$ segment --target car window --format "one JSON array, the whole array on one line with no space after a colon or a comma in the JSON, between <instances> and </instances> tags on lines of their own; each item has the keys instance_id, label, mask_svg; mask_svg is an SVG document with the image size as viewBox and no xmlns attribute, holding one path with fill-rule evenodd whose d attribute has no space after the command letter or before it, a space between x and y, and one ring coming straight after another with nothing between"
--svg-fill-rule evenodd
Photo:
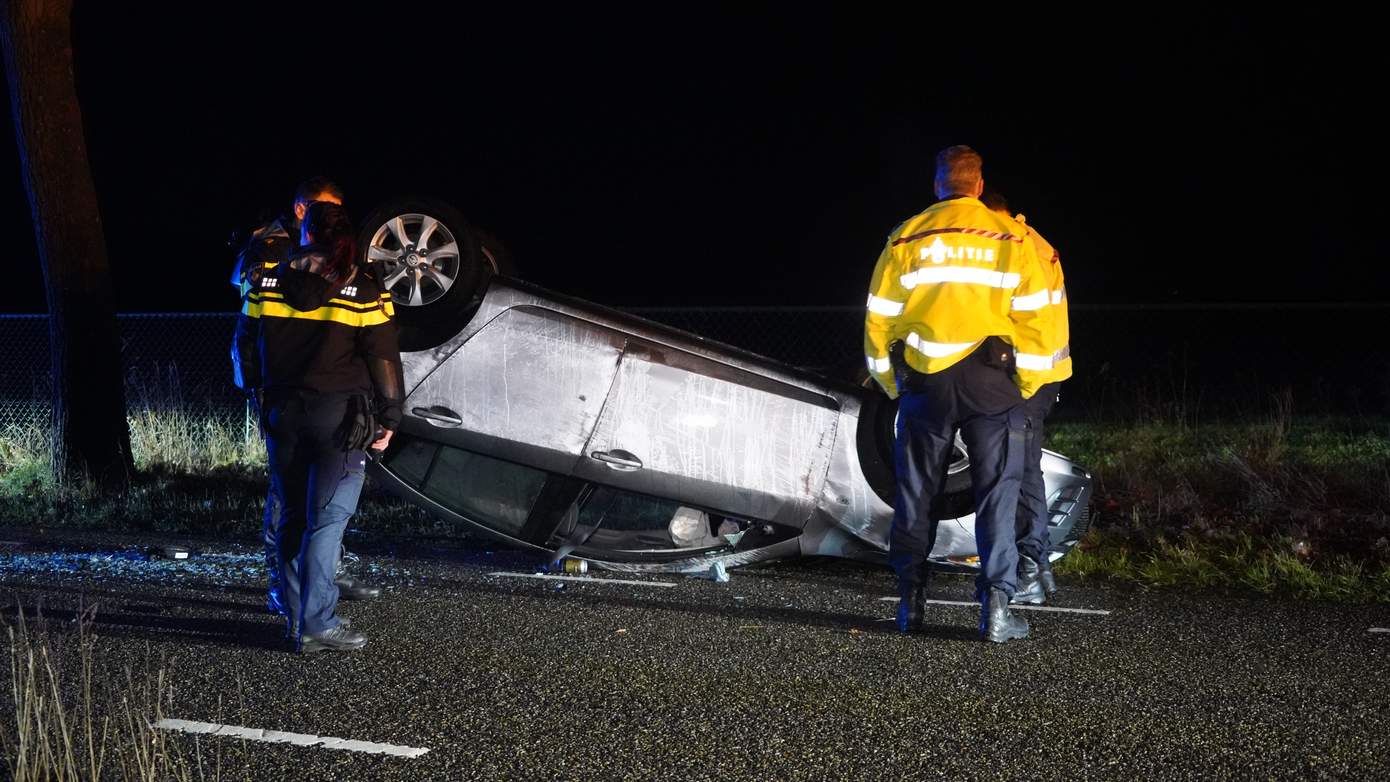
<instances>
[{"instance_id":1,"label":"car window","mask_svg":"<svg viewBox=\"0 0 1390 782\"><path fill-rule=\"evenodd\" d=\"M531 509L546 480L547 474L540 470L415 438L408 438L407 442L393 448L386 461L387 468L430 499L472 521L510 535L517 535L524 526Z\"/></svg>"},{"instance_id":2,"label":"car window","mask_svg":"<svg viewBox=\"0 0 1390 782\"><path fill-rule=\"evenodd\" d=\"M747 527L747 522L683 505L677 502L618 490L608 487L598 487L583 500L578 513L557 530L555 543L570 542L586 550L623 551L665 551L732 547Z\"/></svg>"},{"instance_id":3,"label":"car window","mask_svg":"<svg viewBox=\"0 0 1390 782\"><path fill-rule=\"evenodd\" d=\"M403 481L416 488L421 486L438 449L437 445L428 441L397 433L395 446L387 452L384 461L389 470Z\"/></svg>"}]
</instances>

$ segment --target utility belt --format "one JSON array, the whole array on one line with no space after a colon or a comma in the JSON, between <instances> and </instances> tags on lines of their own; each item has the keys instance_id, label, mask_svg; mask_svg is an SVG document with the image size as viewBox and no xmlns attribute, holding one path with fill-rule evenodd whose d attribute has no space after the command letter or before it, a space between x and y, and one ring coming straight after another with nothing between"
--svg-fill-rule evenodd
<instances>
[{"instance_id":1,"label":"utility belt","mask_svg":"<svg viewBox=\"0 0 1390 782\"><path fill-rule=\"evenodd\" d=\"M1012 346L999 336L988 336L969 354L959 362L942 372L949 372L956 367L967 362L974 362L1012 375L1016 367L1015 356ZM889 357L898 379L899 388L909 391L921 390L929 381L931 374L921 372L910 366L905 357L906 344L901 340L896 340L889 344Z\"/></svg>"},{"instance_id":2,"label":"utility belt","mask_svg":"<svg viewBox=\"0 0 1390 782\"><path fill-rule=\"evenodd\" d=\"M374 408L367 395L359 392L320 392L308 389L286 388L268 388L261 403L260 420L262 431L268 431L269 411L274 407L297 402L306 408L345 403L345 412L334 433L334 443L345 451L364 450L383 435L384 429L376 419Z\"/></svg>"}]
</instances>

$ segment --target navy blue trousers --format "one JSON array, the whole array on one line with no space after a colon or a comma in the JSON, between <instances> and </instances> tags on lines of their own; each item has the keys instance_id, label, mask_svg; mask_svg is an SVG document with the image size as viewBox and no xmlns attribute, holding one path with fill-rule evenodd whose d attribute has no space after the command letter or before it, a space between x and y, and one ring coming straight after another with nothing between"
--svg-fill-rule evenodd
<instances>
[{"instance_id":1,"label":"navy blue trousers","mask_svg":"<svg viewBox=\"0 0 1390 782\"><path fill-rule=\"evenodd\" d=\"M1060 383L1045 384L1032 398L1025 401L1023 408L1027 419L1027 430L1025 438L1024 464L1015 530L1019 554L1034 560L1044 570L1050 570L1049 552L1051 547L1048 523L1050 514L1041 467L1045 420L1057 398Z\"/></svg>"},{"instance_id":2,"label":"navy blue trousers","mask_svg":"<svg viewBox=\"0 0 1390 782\"><path fill-rule=\"evenodd\" d=\"M298 627L302 633L319 633L337 626L338 588L334 581L342 538L348 521L355 511L365 476L365 452L347 451L338 446L336 433L347 413L347 398L293 395L269 405L267 416L267 446L271 476L271 490L280 507L281 517L276 542L280 572L280 593L292 627Z\"/></svg>"},{"instance_id":3,"label":"navy blue trousers","mask_svg":"<svg viewBox=\"0 0 1390 782\"><path fill-rule=\"evenodd\" d=\"M265 563L268 580L268 607L280 607L280 612L284 613L284 603L281 589L279 541L284 518L283 503L273 487L268 491L263 517L262 541L265 555ZM335 565L335 576L343 571L343 560L345 553L341 547Z\"/></svg>"},{"instance_id":4,"label":"navy blue trousers","mask_svg":"<svg viewBox=\"0 0 1390 782\"><path fill-rule=\"evenodd\" d=\"M1022 398L1008 371L985 365L981 349L949 368L933 374L907 372L899 375L900 401L895 451L897 486L888 560L901 579L913 581L935 542L936 522L929 513L935 498L942 492L955 435L959 429L968 451L976 512L975 533L982 566L976 589L1001 588L1012 596L1016 586L1017 554L1015 527L1023 465L1026 419L1021 409Z\"/></svg>"},{"instance_id":5,"label":"navy blue trousers","mask_svg":"<svg viewBox=\"0 0 1390 782\"><path fill-rule=\"evenodd\" d=\"M284 606L280 588L279 539L280 531L283 521L283 507L279 497L272 487L267 493L266 502L263 517L262 541L265 555L265 563L269 584L268 606Z\"/></svg>"}]
</instances>

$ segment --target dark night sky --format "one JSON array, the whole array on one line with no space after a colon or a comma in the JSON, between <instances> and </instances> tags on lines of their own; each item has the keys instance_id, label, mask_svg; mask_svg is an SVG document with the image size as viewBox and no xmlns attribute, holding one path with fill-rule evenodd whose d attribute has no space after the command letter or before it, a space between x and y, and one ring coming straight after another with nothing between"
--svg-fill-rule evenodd
<instances>
[{"instance_id":1,"label":"dark night sky","mask_svg":"<svg viewBox=\"0 0 1390 782\"><path fill-rule=\"evenodd\" d=\"M506 13L440 12L394 2L363 11L250 12L240 5L213 14L197 3L141 18L115 4L79 3L75 37L77 79L122 311L231 309L226 235L268 206L283 207L298 179L321 172L342 182L357 217L389 196L420 192L445 199L506 242L528 280L608 304L859 304L885 234L931 201L931 160L942 145L968 142L986 157L986 181L1002 190L1061 250L1074 303L1384 300L1383 245L1371 248L1379 207L1355 204L1375 147L1364 101L1377 102L1371 53L1337 19L1159 15L1137 18L973 16L950 20L787 8L777 11L656 9L557 16L542 7ZM9 125L0 161L9 274L0 311L43 311L42 286Z\"/></svg>"}]
</instances>

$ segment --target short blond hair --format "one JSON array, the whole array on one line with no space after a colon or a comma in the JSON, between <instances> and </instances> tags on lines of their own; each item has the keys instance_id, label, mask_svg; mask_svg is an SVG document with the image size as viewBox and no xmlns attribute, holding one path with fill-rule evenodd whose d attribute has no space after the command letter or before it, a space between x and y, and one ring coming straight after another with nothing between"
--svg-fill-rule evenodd
<instances>
[{"instance_id":1,"label":"short blond hair","mask_svg":"<svg viewBox=\"0 0 1390 782\"><path fill-rule=\"evenodd\" d=\"M969 146L955 145L944 149L939 152L936 159L935 185L939 192L949 194L967 194L972 192L982 180L983 161L981 156Z\"/></svg>"}]
</instances>

